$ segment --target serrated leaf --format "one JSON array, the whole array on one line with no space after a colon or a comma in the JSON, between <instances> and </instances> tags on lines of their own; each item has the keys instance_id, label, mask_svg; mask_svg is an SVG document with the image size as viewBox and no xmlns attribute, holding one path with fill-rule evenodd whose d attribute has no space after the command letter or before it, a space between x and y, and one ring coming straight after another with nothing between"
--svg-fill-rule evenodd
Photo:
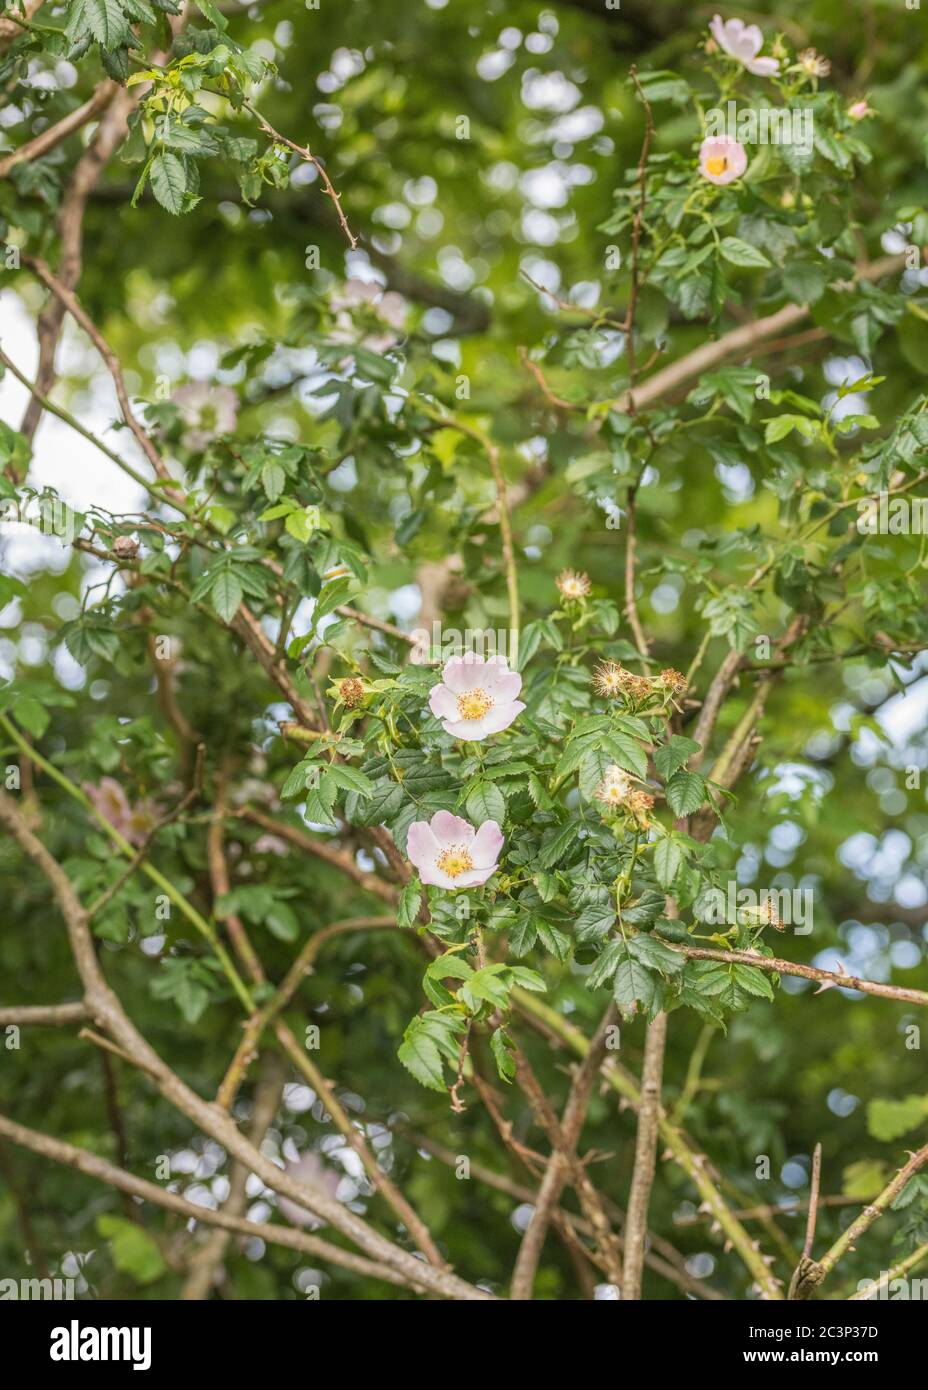
<instances>
[{"instance_id":1,"label":"serrated leaf","mask_svg":"<svg viewBox=\"0 0 928 1390\"><path fill-rule=\"evenodd\" d=\"M647 934L639 934L629 939L628 952L642 963L651 969L655 969L666 975L679 975L684 970L686 958L655 936Z\"/></svg>"},{"instance_id":2,"label":"serrated leaf","mask_svg":"<svg viewBox=\"0 0 928 1390\"><path fill-rule=\"evenodd\" d=\"M420 1020L416 1019L408 1028L397 1054L400 1061L418 1082L426 1088L442 1094L446 1093L441 1056L437 1044L424 1030Z\"/></svg>"},{"instance_id":3,"label":"serrated leaf","mask_svg":"<svg viewBox=\"0 0 928 1390\"><path fill-rule=\"evenodd\" d=\"M567 854L568 850L575 847L577 843L577 824L569 818L547 841L543 843L538 853L536 861L537 867L541 869L548 869L554 866Z\"/></svg>"},{"instance_id":4,"label":"serrated leaf","mask_svg":"<svg viewBox=\"0 0 928 1390\"><path fill-rule=\"evenodd\" d=\"M654 1002L657 982L651 972L639 961L627 953L617 966L613 982L613 992L616 1003L623 1016L628 1017L634 1015L639 1004L647 1011Z\"/></svg>"},{"instance_id":5,"label":"serrated leaf","mask_svg":"<svg viewBox=\"0 0 928 1390\"><path fill-rule=\"evenodd\" d=\"M739 267L754 268L769 268L772 264L765 255L755 247L739 238L732 236L727 236L722 239L720 248L722 256L731 263Z\"/></svg>"},{"instance_id":6,"label":"serrated leaf","mask_svg":"<svg viewBox=\"0 0 928 1390\"><path fill-rule=\"evenodd\" d=\"M421 903L422 893L421 886L418 880L412 880L404 886L400 893L397 908L397 926L404 929L412 927L417 919Z\"/></svg>"},{"instance_id":7,"label":"serrated leaf","mask_svg":"<svg viewBox=\"0 0 928 1390\"><path fill-rule=\"evenodd\" d=\"M693 813L701 806L705 798L705 782L702 775L682 770L675 773L666 786L667 803L676 816L684 817Z\"/></svg>"},{"instance_id":8,"label":"serrated leaf","mask_svg":"<svg viewBox=\"0 0 928 1390\"><path fill-rule=\"evenodd\" d=\"M765 973L754 967L737 963L732 966L732 975L739 986L756 996L774 1000L774 992L771 981Z\"/></svg>"},{"instance_id":9,"label":"serrated leaf","mask_svg":"<svg viewBox=\"0 0 928 1390\"><path fill-rule=\"evenodd\" d=\"M666 780L686 762L688 758L700 750L701 745L694 740L681 735L674 735L667 744L657 748L654 753L654 760L655 766L660 775Z\"/></svg>"},{"instance_id":10,"label":"serrated leaf","mask_svg":"<svg viewBox=\"0 0 928 1390\"><path fill-rule=\"evenodd\" d=\"M641 745L633 738L621 732L613 732L604 739L603 747L612 762L643 780L647 777L647 756Z\"/></svg>"},{"instance_id":11,"label":"serrated leaf","mask_svg":"<svg viewBox=\"0 0 928 1390\"><path fill-rule=\"evenodd\" d=\"M93 36L103 48L112 49L119 47L129 34L129 27L118 0L83 0L83 15Z\"/></svg>"},{"instance_id":12,"label":"serrated leaf","mask_svg":"<svg viewBox=\"0 0 928 1390\"><path fill-rule=\"evenodd\" d=\"M230 568L219 570L210 586L209 595L214 610L225 623L229 624L236 615L243 598L243 591L237 577Z\"/></svg>"},{"instance_id":13,"label":"serrated leaf","mask_svg":"<svg viewBox=\"0 0 928 1390\"><path fill-rule=\"evenodd\" d=\"M885 1142L893 1141L920 1125L928 1115L928 1095L919 1096L912 1094L899 1101L883 1099L872 1100L867 1106L867 1128L872 1137Z\"/></svg>"},{"instance_id":14,"label":"serrated leaf","mask_svg":"<svg viewBox=\"0 0 928 1390\"><path fill-rule=\"evenodd\" d=\"M566 960L570 954L572 943L568 935L543 918L537 917L533 920L538 936L546 950L562 962Z\"/></svg>"},{"instance_id":15,"label":"serrated leaf","mask_svg":"<svg viewBox=\"0 0 928 1390\"><path fill-rule=\"evenodd\" d=\"M508 1083L512 1081L515 1076L516 1070L512 1040L503 1028L497 1028L492 1033L490 1039L491 1050L500 1078Z\"/></svg>"},{"instance_id":16,"label":"serrated leaf","mask_svg":"<svg viewBox=\"0 0 928 1390\"><path fill-rule=\"evenodd\" d=\"M660 839L655 847L654 858L655 874L660 885L664 888L670 888L674 882L682 866L683 860L683 853L679 842L670 836Z\"/></svg>"},{"instance_id":17,"label":"serrated leaf","mask_svg":"<svg viewBox=\"0 0 928 1390\"><path fill-rule=\"evenodd\" d=\"M169 152L154 157L149 173L153 193L160 205L173 215L179 215L182 210L187 186L187 175L184 165L177 155Z\"/></svg>"},{"instance_id":18,"label":"serrated leaf","mask_svg":"<svg viewBox=\"0 0 928 1390\"><path fill-rule=\"evenodd\" d=\"M538 935L534 919L527 914L518 919L514 926L510 929L508 939L510 954L519 957L526 955L534 945Z\"/></svg>"},{"instance_id":19,"label":"serrated leaf","mask_svg":"<svg viewBox=\"0 0 928 1390\"><path fill-rule=\"evenodd\" d=\"M506 800L499 788L492 783L484 781L479 783L467 796L466 807L468 817L477 829L486 821L493 821L500 827L504 821L506 810Z\"/></svg>"}]
</instances>

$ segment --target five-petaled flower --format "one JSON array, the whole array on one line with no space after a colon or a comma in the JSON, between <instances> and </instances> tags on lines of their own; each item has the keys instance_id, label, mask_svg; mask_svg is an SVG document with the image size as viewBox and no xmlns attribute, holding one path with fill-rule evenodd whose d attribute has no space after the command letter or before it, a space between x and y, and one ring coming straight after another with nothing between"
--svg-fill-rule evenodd
<instances>
[{"instance_id":1,"label":"five-petaled flower","mask_svg":"<svg viewBox=\"0 0 928 1390\"><path fill-rule=\"evenodd\" d=\"M700 147L699 156L700 173L710 181L718 185L727 185L743 175L748 165L747 153L743 145L732 137L725 135L706 138Z\"/></svg>"},{"instance_id":2,"label":"five-petaled flower","mask_svg":"<svg viewBox=\"0 0 928 1390\"><path fill-rule=\"evenodd\" d=\"M709 26L712 35L721 50L740 63L752 74L760 76L776 76L779 71L779 61L772 57L758 57L763 41L763 35L758 25L746 25L742 20L735 18L725 21L716 14Z\"/></svg>"},{"instance_id":3,"label":"five-petaled flower","mask_svg":"<svg viewBox=\"0 0 928 1390\"><path fill-rule=\"evenodd\" d=\"M453 737L468 741L478 741L509 727L525 706L517 697L521 691L522 679L519 673L510 672L506 658L498 654L486 659L476 653L468 652L463 655L450 658L444 667L441 682L432 688L429 699L430 710L441 720L444 731Z\"/></svg>"},{"instance_id":4,"label":"five-petaled flower","mask_svg":"<svg viewBox=\"0 0 928 1390\"><path fill-rule=\"evenodd\" d=\"M430 822L416 821L410 827L407 840L408 857L418 871L422 883L448 889L471 888L483 885L498 868L498 857L503 844L503 836L497 822L490 820L483 822L477 831L468 821L443 810L433 814Z\"/></svg>"},{"instance_id":5,"label":"five-petaled flower","mask_svg":"<svg viewBox=\"0 0 928 1390\"><path fill-rule=\"evenodd\" d=\"M178 408L178 413L185 427L181 437L182 445L194 452L201 452L220 435L230 434L235 430L239 407L238 397L230 386L213 386L204 381L197 381L179 387L174 391L172 399Z\"/></svg>"}]
</instances>

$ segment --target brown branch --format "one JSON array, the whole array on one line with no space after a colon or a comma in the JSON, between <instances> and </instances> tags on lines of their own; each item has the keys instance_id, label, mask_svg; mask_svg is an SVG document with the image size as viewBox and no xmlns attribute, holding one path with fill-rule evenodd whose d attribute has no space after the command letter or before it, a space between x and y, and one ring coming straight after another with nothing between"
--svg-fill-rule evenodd
<instances>
[{"instance_id":1,"label":"brown branch","mask_svg":"<svg viewBox=\"0 0 928 1390\"><path fill-rule=\"evenodd\" d=\"M606 1048L609 1028L613 1025L616 1015L615 1005L610 1003L591 1041L590 1050L576 1069L561 1121L562 1145L555 1147L548 1161L534 1205L532 1216L521 1243L512 1277L511 1296L514 1300L530 1299L547 1229L559 1201L562 1190L570 1176L572 1159L575 1155L593 1088Z\"/></svg>"},{"instance_id":2,"label":"brown branch","mask_svg":"<svg viewBox=\"0 0 928 1390\"><path fill-rule=\"evenodd\" d=\"M109 104L119 87L113 81L104 81L96 90L88 101L10 153L0 159L0 179L4 179L20 164L31 162L43 156L93 119Z\"/></svg>"},{"instance_id":3,"label":"brown branch","mask_svg":"<svg viewBox=\"0 0 928 1390\"><path fill-rule=\"evenodd\" d=\"M14 798L0 792L0 821L47 879L65 921L72 952L84 986L86 1002L93 1017L140 1068L149 1072L163 1097L234 1156L246 1164L268 1186L308 1210L340 1232L371 1258L386 1264L412 1284L419 1285L440 1296L468 1300L481 1300L493 1297L447 1271L427 1264L387 1239L337 1200L298 1182L255 1149L223 1110L198 1096L165 1063L133 1025L114 992L108 986L97 961L85 911L63 869L25 823Z\"/></svg>"},{"instance_id":4,"label":"brown branch","mask_svg":"<svg viewBox=\"0 0 928 1390\"><path fill-rule=\"evenodd\" d=\"M714 341L706 342L656 373L636 389L633 404L627 391L616 403L616 408L628 411L633 405L638 411L658 400L734 355L747 355L759 344L792 328L810 313L809 306L787 304L769 316L741 325ZM872 282L905 268L905 258L903 254L883 257L859 268L855 276L855 282Z\"/></svg>"},{"instance_id":5,"label":"brown branch","mask_svg":"<svg viewBox=\"0 0 928 1390\"><path fill-rule=\"evenodd\" d=\"M62 282L40 257L22 256L23 263L33 269L65 310L70 314L89 337L102 358L112 379L124 421L159 479L174 485L174 480L163 461L157 448L132 411L120 363L99 329L84 309L72 287ZM180 490L175 486L172 490L181 498Z\"/></svg>"},{"instance_id":6,"label":"brown branch","mask_svg":"<svg viewBox=\"0 0 928 1390\"><path fill-rule=\"evenodd\" d=\"M313 836L286 822L280 821L253 807L245 807L237 813L240 817L288 841L299 849L320 859L343 872L361 888L392 904L396 903L398 897L397 890L374 874L362 869L356 862L350 851L341 849Z\"/></svg>"},{"instance_id":7,"label":"brown branch","mask_svg":"<svg viewBox=\"0 0 928 1390\"><path fill-rule=\"evenodd\" d=\"M531 1107L536 1123L544 1130L553 1149L561 1152L568 1166L571 1180L584 1213L593 1228L596 1242L604 1261L608 1281L621 1288L622 1276L622 1263L619 1244L604 1209L603 1203L583 1164L566 1140L561 1126L549 1103L546 1095L527 1059L520 1049L515 1049L516 1079Z\"/></svg>"},{"instance_id":8,"label":"brown branch","mask_svg":"<svg viewBox=\"0 0 928 1390\"><path fill-rule=\"evenodd\" d=\"M263 132L269 136L273 141L297 154L316 169L322 181L324 192L332 201L336 210L340 226L346 237L352 250L358 247L358 238L352 233L341 206L341 196L335 189L322 161L310 151L308 147L302 147L281 134L252 106L247 101L243 105L256 117Z\"/></svg>"},{"instance_id":9,"label":"brown branch","mask_svg":"<svg viewBox=\"0 0 928 1390\"><path fill-rule=\"evenodd\" d=\"M647 1217L656 1164L656 1154L664 1056L667 1030L667 1014L661 1011L647 1027L642 1074L634 1164L627 1209L622 1301L640 1300L645 1247L647 1236Z\"/></svg>"},{"instance_id":10,"label":"brown branch","mask_svg":"<svg viewBox=\"0 0 928 1390\"><path fill-rule=\"evenodd\" d=\"M797 1265L792 1278L788 1294L788 1299L795 1299L796 1290L804 1270L812 1260L812 1254L818 1213L821 1177L822 1147L820 1142L815 1145L812 1170L805 1239L801 1259Z\"/></svg>"},{"instance_id":11,"label":"brown branch","mask_svg":"<svg viewBox=\"0 0 928 1390\"><path fill-rule=\"evenodd\" d=\"M231 1234L228 1230L218 1229L210 1233L205 1243L191 1255L188 1265L188 1273L180 1295L181 1301L199 1301L207 1299L223 1262ZM285 1078L285 1069L280 1057L271 1053L264 1060L262 1074L255 1089L248 1135L250 1142L259 1149L277 1113ZM246 1184L250 1173L246 1164L234 1163L230 1174L228 1195L222 1209L226 1216L242 1217L247 1204Z\"/></svg>"},{"instance_id":12,"label":"brown branch","mask_svg":"<svg viewBox=\"0 0 928 1390\"><path fill-rule=\"evenodd\" d=\"M422 1288L412 1277L406 1278L384 1263L366 1259L318 1237L288 1226L255 1222L195 1204L146 1180L125 1171L94 1154L27 1128L0 1114L0 1136L38 1155L72 1168L104 1183L194 1221L310 1254L319 1259L367 1277L378 1279L402 1287Z\"/></svg>"},{"instance_id":13,"label":"brown branch","mask_svg":"<svg viewBox=\"0 0 928 1390\"><path fill-rule=\"evenodd\" d=\"M928 1006L928 992L867 980L841 972L834 972L776 957L768 957L748 951L729 951L712 948L704 948L668 941L666 945L691 959L717 960L726 963L750 965L769 972L794 976L818 982L827 988L838 987L851 989L900 1002Z\"/></svg>"},{"instance_id":14,"label":"brown branch","mask_svg":"<svg viewBox=\"0 0 928 1390\"><path fill-rule=\"evenodd\" d=\"M275 1036L286 1054L319 1095L340 1133L359 1158L371 1182L407 1229L417 1245L432 1265L440 1269L448 1268L425 1224L412 1206L380 1166L365 1140L341 1104L334 1088L279 1016L303 978L308 963L299 957L282 986L282 994L272 999L266 1009L248 1021L245 1034L219 1092L224 1108L230 1104L237 1078L244 1074L252 1054L256 1051L266 1022L273 1019ZM230 885L224 847L224 796L221 783L211 830L209 865L214 896L218 897L228 893ZM266 976L241 920L234 916L226 919L227 925L234 921L235 929L229 932L233 947L242 966L255 984L265 984ZM310 952L308 964L310 968L315 954Z\"/></svg>"},{"instance_id":15,"label":"brown branch","mask_svg":"<svg viewBox=\"0 0 928 1390\"><path fill-rule=\"evenodd\" d=\"M127 136L129 115L138 101L141 88L117 89L101 118L93 139L79 160L65 190L58 213L57 224L60 245L58 279L68 290L73 290L81 275L83 243L83 219L88 199L111 156ZM31 397L22 420L21 431L31 443L44 407L37 396L48 396L55 379L55 355L66 309L60 300L54 297L44 308L38 320L39 365L36 377L36 394Z\"/></svg>"},{"instance_id":16,"label":"brown branch","mask_svg":"<svg viewBox=\"0 0 928 1390\"><path fill-rule=\"evenodd\" d=\"M794 1299L807 1300L824 1281L844 1254L855 1249L855 1243L892 1204L911 1178L928 1162L928 1143L918 1151L910 1154L909 1160L871 1203L867 1204L820 1260L816 1261L804 1255L791 1292Z\"/></svg>"},{"instance_id":17,"label":"brown branch","mask_svg":"<svg viewBox=\"0 0 928 1390\"><path fill-rule=\"evenodd\" d=\"M0 1027L11 1025L22 1026L64 1026L85 1020L88 1016L88 1011L83 1001L53 1005L0 1007Z\"/></svg>"}]
</instances>

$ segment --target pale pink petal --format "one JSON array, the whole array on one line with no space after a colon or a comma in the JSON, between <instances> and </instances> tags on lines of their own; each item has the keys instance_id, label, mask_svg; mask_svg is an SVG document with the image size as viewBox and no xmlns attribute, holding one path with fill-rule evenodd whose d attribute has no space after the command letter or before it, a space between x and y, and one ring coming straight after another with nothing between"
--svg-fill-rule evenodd
<instances>
[{"instance_id":1,"label":"pale pink petal","mask_svg":"<svg viewBox=\"0 0 928 1390\"><path fill-rule=\"evenodd\" d=\"M503 835L497 822L489 820L481 824L470 847L470 853L476 868L484 868L491 864L494 869L503 845Z\"/></svg>"},{"instance_id":2,"label":"pale pink petal","mask_svg":"<svg viewBox=\"0 0 928 1390\"><path fill-rule=\"evenodd\" d=\"M429 706L433 714L440 718L457 718L459 711L458 700L454 692L445 685L439 684L431 690L429 698Z\"/></svg>"},{"instance_id":3,"label":"pale pink petal","mask_svg":"<svg viewBox=\"0 0 928 1390\"><path fill-rule=\"evenodd\" d=\"M522 683L522 676L515 672L507 672L496 677L495 683L488 689L496 702L505 702L514 701L521 691Z\"/></svg>"},{"instance_id":4,"label":"pale pink petal","mask_svg":"<svg viewBox=\"0 0 928 1390\"><path fill-rule=\"evenodd\" d=\"M483 674L484 661L473 653L467 653L450 658L443 670L441 682L457 693L463 693L480 685Z\"/></svg>"},{"instance_id":5,"label":"pale pink petal","mask_svg":"<svg viewBox=\"0 0 928 1390\"><path fill-rule=\"evenodd\" d=\"M477 867L458 876L453 882L452 886L459 888L468 888L480 886L485 883L495 870L497 866L494 864L483 868Z\"/></svg>"},{"instance_id":6,"label":"pale pink petal","mask_svg":"<svg viewBox=\"0 0 928 1390\"><path fill-rule=\"evenodd\" d=\"M407 856L417 869L422 870L425 865L433 863L442 850L432 829L426 821L417 821L410 826L407 837Z\"/></svg>"},{"instance_id":7,"label":"pale pink petal","mask_svg":"<svg viewBox=\"0 0 928 1390\"><path fill-rule=\"evenodd\" d=\"M745 62L746 69L754 75L763 76L773 76L778 74L779 70L779 61L771 57L760 57Z\"/></svg>"},{"instance_id":8,"label":"pale pink petal","mask_svg":"<svg viewBox=\"0 0 928 1390\"><path fill-rule=\"evenodd\" d=\"M445 810L440 810L433 815L431 822L431 831L441 847L457 844L468 844L474 837L474 828L469 822Z\"/></svg>"}]
</instances>

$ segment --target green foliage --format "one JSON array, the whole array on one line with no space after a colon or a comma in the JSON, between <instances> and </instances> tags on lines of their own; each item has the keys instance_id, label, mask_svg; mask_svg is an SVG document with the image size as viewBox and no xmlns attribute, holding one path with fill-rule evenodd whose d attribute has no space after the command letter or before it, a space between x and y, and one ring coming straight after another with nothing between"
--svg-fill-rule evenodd
<instances>
[{"instance_id":1,"label":"green foliage","mask_svg":"<svg viewBox=\"0 0 928 1390\"><path fill-rule=\"evenodd\" d=\"M703 908L731 882L814 893L814 933L775 937L778 958L924 989L925 792L924 668L926 539L911 528L871 535L855 523L880 492L910 502L925 494L928 181L920 96L928 54L913 14L882 6L879 44L833 0L800 17L778 2L751 13L783 67L767 80L704 48L703 16L654 7L427 6L256 7L229 14L201 0L172 35L173 0L68 0L0 50L0 76L12 111L0 159L68 117L109 77L134 99L126 132L86 200L79 299L119 358L133 410L171 477L156 478L112 404L87 408L97 357L60 353L54 405L99 438L103 453L60 418L34 437L18 417L0 425L0 504L22 517L1 583L4 768L22 774L14 795L88 907L103 971L161 1057L203 1097L214 1097L250 1017L318 934L321 946L283 1013L320 1072L458 1268L504 1292L517 1247L511 1199L421 1157L417 1135L508 1173L495 1122L478 1101L474 1077L490 1078L518 1141L536 1147L515 1064L521 1050L559 1114L568 1067L558 1027L591 1035L613 1000L620 1020L617 1066L638 1073L646 1021L670 1014L662 1099L737 1208L778 1204L817 1141L825 1148L825 1190L871 1201L928 1119L912 1003L813 987L769 970L772 932L758 919L710 923ZM35 1225L47 1252L84 1249L95 1293L177 1297L171 1227L147 1206L130 1222L111 1191L37 1160ZM24 1047L3 1052L1 1111L116 1160L95 1048L75 1030L23 1030ZM62 271L61 206L90 132L84 127L0 179L4 291L31 313L40 303L30 256ZM45 884L6 838L0 860L10 887L0 949L3 1006L74 998L74 968ZM430 709L451 634L513 634L524 711L485 740L458 739ZM483 884L441 888L410 863L410 829L440 813L499 826L504 843ZM746 112L812 113L812 146L748 143L745 176L719 185L699 172L705 113L730 101ZM712 1289L742 1299L754 1282L733 1251L694 1218L700 1197L681 1168L659 1164L648 1223L686 1257L713 1251ZM115 1083L137 1172L203 1139L121 1063ZM613 1203L625 1206L634 1153L635 1113L593 1088L581 1149L614 1157L588 1170ZM923 1241L927 1191L915 1177L846 1265L849 1280ZM235 1297L293 1297L297 1252L276 1248L254 1263L230 1242L228 1284ZM316 1088L308 1111L278 1109L271 1144L334 1149L344 1135ZM63 458L76 547L34 535ZM538 1275L546 1297L575 1297L575 1268L550 1239ZM400 1288L332 1266L337 1297L406 1297ZM0 1203L4 1267L21 1260L14 1210ZM91 814L107 778L126 799L117 823ZM832 59L831 79L812 75L797 55L808 41ZM866 266L900 243L917 258L870 278ZM352 1204L387 1232L388 1210L359 1185ZM706 732L700 727L720 668L733 678ZM821 1208L821 1245L841 1231L842 1208ZM681 1287L649 1267L648 1293L684 1297ZM631 61L656 128L640 170L644 114ZM255 977L235 950L244 931L262 965ZM20 368L27 358L15 323L2 346ZM133 471L117 497L115 455ZM699 947L740 959L692 959Z\"/></svg>"}]
</instances>

